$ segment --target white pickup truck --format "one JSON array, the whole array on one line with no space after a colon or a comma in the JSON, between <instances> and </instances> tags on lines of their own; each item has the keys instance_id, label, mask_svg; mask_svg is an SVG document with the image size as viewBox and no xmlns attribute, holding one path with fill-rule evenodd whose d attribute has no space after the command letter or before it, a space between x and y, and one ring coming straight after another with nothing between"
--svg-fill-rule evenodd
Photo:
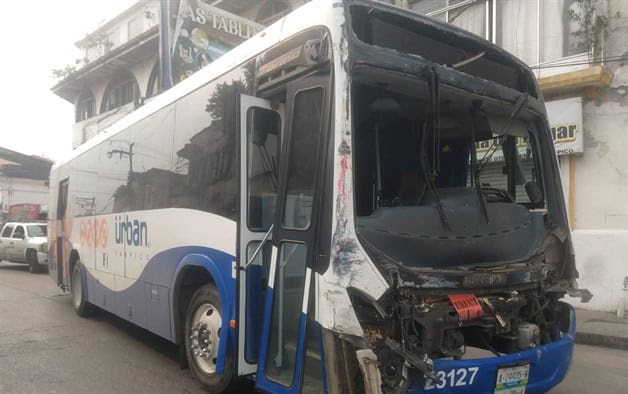
<instances>
[{"instance_id":1,"label":"white pickup truck","mask_svg":"<svg viewBox=\"0 0 628 394\"><path fill-rule=\"evenodd\" d=\"M47 223L28 222L9 222L5 224L0 232L0 260L11 261L11 262L29 264L29 272L36 273L47 267L48 254Z\"/></svg>"}]
</instances>

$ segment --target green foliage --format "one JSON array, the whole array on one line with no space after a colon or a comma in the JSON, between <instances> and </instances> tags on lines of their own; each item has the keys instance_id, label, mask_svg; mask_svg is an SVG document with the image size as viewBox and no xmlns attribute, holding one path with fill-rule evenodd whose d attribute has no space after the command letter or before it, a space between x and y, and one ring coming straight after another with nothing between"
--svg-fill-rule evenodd
<instances>
[{"instance_id":1,"label":"green foliage","mask_svg":"<svg viewBox=\"0 0 628 394\"><path fill-rule=\"evenodd\" d=\"M580 28L571 34L579 39L578 48L589 53L589 60L592 61L600 58L603 52L603 44L608 35L608 29L611 19L607 16L598 14L599 0L576 0L577 10L569 9L569 19ZM616 16L619 17L619 12Z\"/></svg>"},{"instance_id":2,"label":"green foliage","mask_svg":"<svg viewBox=\"0 0 628 394\"><path fill-rule=\"evenodd\" d=\"M240 92L244 92L246 89L245 83L240 80L235 80L230 83L222 83L217 85L216 89L208 100L206 107L206 112L210 113L211 117L215 120L224 118L225 110L231 103L227 101L237 96Z\"/></svg>"},{"instance_id":3,"label":"green foliage","mask_svg":"<svg viewBox=\"0 0 628 394\"><path fill-rule=\"evenodd\" d=\"M109 38L108 34L101 33L99 34L86 34L83 41L83 46L86 48L97 48L99 52L100 56L102 56L110 52L114 44Z\"/></svg>"},{"instance_id":4,"label":"green foliage","mask_svg":"<svg viewBox=\"0 0 628 394\"><path fill-rule=\"evenodd\" d=\"M76 71L76 66L66 65L65 67L57 69L52 69L52 74L53 78L60 80L64 79L69 76Z\"/></svg>"}]
</instances>

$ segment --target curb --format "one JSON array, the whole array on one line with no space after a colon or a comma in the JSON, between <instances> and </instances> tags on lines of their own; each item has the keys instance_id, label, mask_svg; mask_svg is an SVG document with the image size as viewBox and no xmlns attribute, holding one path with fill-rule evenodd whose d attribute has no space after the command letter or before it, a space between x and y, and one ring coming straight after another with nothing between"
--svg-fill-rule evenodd
<instances>
[{"instance_id":1,"label":"curb","mask_svg":"<svg viewBox=\"0 0 628 394\"><path fill-rule=\"evenodd\" d=\"M605 347L622 350L628 350L628 338L624 337L609 336L586 332L577 332L576 335L575 341L577 344L581 344Z\"/></svg>"}]
</instances>

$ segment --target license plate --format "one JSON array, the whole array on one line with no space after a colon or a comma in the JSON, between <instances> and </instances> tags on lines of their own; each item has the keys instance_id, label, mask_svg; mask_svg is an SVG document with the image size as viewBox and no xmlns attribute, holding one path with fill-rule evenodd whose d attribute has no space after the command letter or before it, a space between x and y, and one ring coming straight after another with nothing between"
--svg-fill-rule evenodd
<instances>
[{"instance_id":1,"label":"license plate","mask_svg":"<svg viewBox=\"0 0 628 394\"><path fill-rule=\"evenodd\" d=\"M529 364L524 365L497 369L498 370L494 394L524 394L529 377Z\"/></svg>"}]
</instances>

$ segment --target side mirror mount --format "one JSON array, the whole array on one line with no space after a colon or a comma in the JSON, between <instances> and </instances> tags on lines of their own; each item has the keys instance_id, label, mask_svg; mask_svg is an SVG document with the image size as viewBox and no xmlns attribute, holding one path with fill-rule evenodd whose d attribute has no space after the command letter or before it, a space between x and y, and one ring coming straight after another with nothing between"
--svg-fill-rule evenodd
<instances>
[{"instance_id":1,"label":"side mirror mount","mask_svg":"<svg viewBox=\"0 0 628 394\"><path fill-rule=\"evenodd\" d=\"M542 190L536 182L529 181L525 185L525 189L528 197L533 204L538 206L543 204L544 200L544 196Z\"/></svg>"}]
</instances>

